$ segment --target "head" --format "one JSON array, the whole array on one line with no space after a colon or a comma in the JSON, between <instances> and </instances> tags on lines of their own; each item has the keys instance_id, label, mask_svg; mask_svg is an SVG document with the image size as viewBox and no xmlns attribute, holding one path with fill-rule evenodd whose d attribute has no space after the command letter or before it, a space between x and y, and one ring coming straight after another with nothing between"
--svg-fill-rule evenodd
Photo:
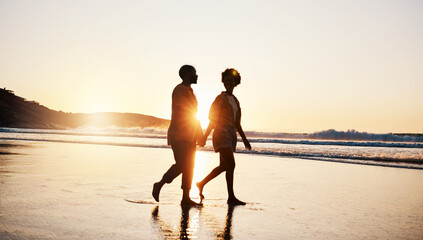
<instances>
[{"instance_id":1,"label":"head","mask_svg":"<svg viewBox=\"0 0 423 240\"><path fill-rule=\"evenodd\" d=\"M232 68L229 68L222 72L222 82L227 90L233 90L233 88L240 84L241 77L238 71Z\"/></svg>"},{"instance_id":2,"label":"head","mask_svg":"<svg viewBox=\"0 0 423 240\"><path fill-rule=\"evenodd\" d=\"M196 73L196 69L193 66L189 65L184 65L180 68L179 73L179 75L183 81L191 84L195 84L197 83L197 79L198 77Z\"/></svg>"}]
</instances>

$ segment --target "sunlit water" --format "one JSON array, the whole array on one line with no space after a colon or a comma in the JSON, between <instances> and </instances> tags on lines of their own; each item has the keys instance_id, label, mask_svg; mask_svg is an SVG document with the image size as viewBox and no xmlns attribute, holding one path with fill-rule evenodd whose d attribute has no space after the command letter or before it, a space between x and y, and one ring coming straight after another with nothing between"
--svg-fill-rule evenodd
<instances>
[{"instance_id":1,"label":"sunlit water","mask_svg":"<svg viewBox=\"0 0 423 240\"><path fill-rule=\"evenodd\" d=\"M0 239L222 239L423 239L423 193L421 185L423 181L423 170L316 161L307 159L249 154L235 154L237 165L235 172L235 193L242 200L246 201L248 205L231 208L226 204L227 195L224 174L211 181L204 189L204 207L185 209L179 205L181 195L180 176L162 189L160 204L156 204L151 196L152 184L159 179L174 161L171 149L163 147L153 148L58 142L50 141L4 140L0 141L0 203ZM194 182L200 180L218 164L218 154L211 151L198 151L197 155ZM197 189L193 188L191 194L195 201L199 201ZM144 203L138 204L129 202L125 199Z\"/></svg>"},{"instance_id":2,"label":"sunlit water","mask_svg":"<svg viewBox=\"0 0 423 240\"><path fill-rule=\"evenodd\" d=\"M416 137L414 142L408 137L397 137L393 138L399 141L396 142L359 140L354 141L336 140L302 139L276 138L267 138L249 137L252 143L253 151L244 151L242 142L238 143L237 151L241 153L260 155L268 155L284 157L291 157L327 161L397 167L423 169L423 137ZM92 130L82 129L54 130L24 129L10 128L0 128L0 139L7 140L16 140L39 141L59 142L89 144L96 144L120 146L161 148L168 148L166 138L166 132L152 129L144 130L127 128L129 129L96 129ZM211 140L209 140L205 148L199 148L199 151L213 151L211 144Z\"/></svg>"}]
</instances>

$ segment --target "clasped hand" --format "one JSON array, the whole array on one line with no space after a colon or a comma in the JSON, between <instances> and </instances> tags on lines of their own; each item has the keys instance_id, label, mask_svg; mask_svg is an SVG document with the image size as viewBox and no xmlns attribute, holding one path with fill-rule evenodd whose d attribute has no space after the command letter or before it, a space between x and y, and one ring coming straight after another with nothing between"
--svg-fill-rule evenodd
<instances>
[{"instance_id":1,"label":"clasped hand","mask_svg":"<svg viewBox=\"0 0 423 240\"><path fill-rule=\"evenodd\" d=\"M197 146L204 147L205 146L207 139L207 137L203 137L199 139L197 143L199 145Z\"/></svg>"}]
</instances>

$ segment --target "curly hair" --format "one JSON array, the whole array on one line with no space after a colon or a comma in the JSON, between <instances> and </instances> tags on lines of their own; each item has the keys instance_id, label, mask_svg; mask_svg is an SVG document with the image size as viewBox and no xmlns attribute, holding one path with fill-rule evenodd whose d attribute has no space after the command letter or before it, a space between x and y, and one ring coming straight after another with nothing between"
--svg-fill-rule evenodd
<instances>
[{"instance_id":1,"label":"curly hair","mask_svg":"<svg viewBox=\"0 0 423 240\"><path fill-rule=\"evenodd\" d=\"M239 72L235 69L233 68L229 68L227 69L223 72L222 73L222 83L224 79L224 78L228 76L230 76L234 77L235 82L235 86L239 85L241 81L241 77Z\"/></svg>"}]
</instances>

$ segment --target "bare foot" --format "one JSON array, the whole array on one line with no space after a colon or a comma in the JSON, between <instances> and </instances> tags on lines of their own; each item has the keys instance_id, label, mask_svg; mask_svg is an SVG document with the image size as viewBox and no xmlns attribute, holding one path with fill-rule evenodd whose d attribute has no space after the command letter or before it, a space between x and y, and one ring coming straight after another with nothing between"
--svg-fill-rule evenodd
<instances>
[{"instance_id":1,"label":"bare foot","mask_svg":"<svg viewBox=\"0 0 423 240\"><path fill-rule=\"evenodd\" d=\"M199 190L199 193L200 199L204 199L205 198L203 194L203 188L205 186L200 183L202 182L197 182L196 185Z\"/></svg>"},{"instance_id":2,"label":"bare foot","mask_svg":"<svg viewBox=\"0 0 423 240\"><path fill-rule=\"evenodd\" d=\"M197 203L193 201L190 199L184 199L181 201L181 205L186 206L203 206L203 204L201 203Z\"/></svg>"},{"instance_id":3,"label":"bare foot","mask_svg":"<svg viewBox=\"0 0 423 240\"><path fill-rule=\"evenodd\" d=\"M246 203L242 201L241 201L234 197L235 198L229 198L227 202L229 205L246 205Z\"/></svg>"},{"instance_id":4,"label":"bare foot","mask_svg":"<svg viewBox=\"0 0 423 240\"><path fill-rule=\"evenodd\" d=\"M152 195L154 199L158 202L159 202L159 196L162 185L159 184L161 183L156 182L155 184L154 182L153 188Z\"/></svg>"}]
</instances>

